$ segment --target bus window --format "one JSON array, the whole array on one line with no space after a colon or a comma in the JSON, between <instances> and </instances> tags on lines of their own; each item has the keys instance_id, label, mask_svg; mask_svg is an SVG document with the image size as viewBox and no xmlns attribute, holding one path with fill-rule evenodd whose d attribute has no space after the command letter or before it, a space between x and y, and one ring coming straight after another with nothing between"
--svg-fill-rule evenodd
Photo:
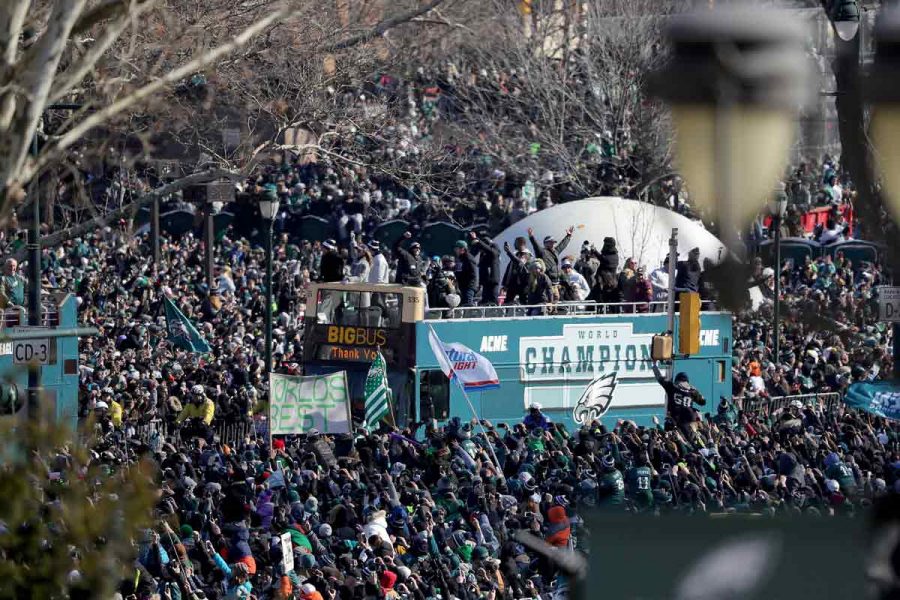
<instances>
[{"instance_id":1,"label":"bus window","mask_svg":"<svg viewBox=\"0 0 900 600\"><path fill-rule=\"evenodd\" d=\"M396 329L400 326L402 310L402 294L392 292L381 292L347 291L336 289L319 289L316 307L316 320L318 325L336 325L360 327Z\"/></svg>"},{"instance_id":2,"label":"bus window","mask_svg":"<svg viewBox=\"0 0 900 600\"><path fill-rule=\"evenodd\" d=\"M449 380L441 370L429 370L421 372L420 385L420 420L425 421L430 419L445 420L449 417Z\"/></svg>"}]
</instances>

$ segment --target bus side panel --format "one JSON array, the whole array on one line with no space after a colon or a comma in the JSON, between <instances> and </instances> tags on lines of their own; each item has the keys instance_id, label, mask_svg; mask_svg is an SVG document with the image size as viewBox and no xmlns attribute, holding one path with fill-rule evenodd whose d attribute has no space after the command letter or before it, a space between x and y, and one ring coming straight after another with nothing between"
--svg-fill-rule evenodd
<instances>
[{"instance_id":1,"label":"bus side panel","mask_svg":"<svg viewBox=\"0 0 900 600\"><path fill-rule=\"evenodd\" d=\"M501 383L499 389L471 393L470 398L479 418L508 423L520 422L531 402L540 403L548 417L576 428L575 409L589 384L600 379L611 399L601 419L608 427L614 426L617 419L629 419L648 425L654 415L663 418L665 411L664 393L653 377L649 355L652 336L666 328L665 314L624 315L573 316L431 321L417 324L416 351L418 373L439 368L428 343L427 328L430 324L444 342L459 342L482 354L494 365ZM714 410L720 395L730 395L731 341L731 315L727 313L702 313L701 353L676 360L676 372L684 371L707 400L706 411ZM468 420L473 414L456 384L450 386L450 416ZM417 402L420 391L416 385Z\"/></svg>"}]
</instances>

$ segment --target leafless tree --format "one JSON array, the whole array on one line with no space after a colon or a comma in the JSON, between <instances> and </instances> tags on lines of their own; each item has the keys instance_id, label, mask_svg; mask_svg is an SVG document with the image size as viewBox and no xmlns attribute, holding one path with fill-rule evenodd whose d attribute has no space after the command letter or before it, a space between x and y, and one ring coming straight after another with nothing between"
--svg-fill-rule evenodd
<instances>
[{"instance_id":1,"label":"leafless tree","mask_svg":"<svg viewBox=\"0 0 900 600\"><path fill-rule=\"evenodd\" d=\"M525 18L497 5L497 17L491 22L490 35L474 35L462 40L449 77L456 77L453 105L459 111L447 131L447 140L480 140L480 147L499 167L528 172L534 179L552 172L554 185L580 197L604 193L635 197L648 184L669 172L670 142L667 114L659 104L648 101L642 91L643 76L666 58L661 42L661 27L666 15L686 9L683 2L658 3L651 0L596 0L588 3L556 2L534 3Z\"/></svg>"},{"instance_id":2,"label":"leafless tree","mask_svg":"<svg viewBox=\"0 0 900 600\"><path fill-rule=\"evenodd\" d=\"M339 89L343 65L363 66L358 58L366 56L385 34L452 0L392 2L391 11L364 11L377 3L362 3L362 14L353 14L342 5L308 0L201 0L189 3L164 0L21 0L0 3L0 220L25 198L24 187L39 174L77 169L99 157L123 162L158 151L162 144L203 149L193 168L213 178L246 172L303 113L307 121L319 121L327 110L323 94ZM235 126L241 134L239 144L222 142L222 128ZM79 106L77 110L65 112L51 110L55 102ZM31 151L34 139L39 140L37 152Z\"/></svg>"}]
</instances>

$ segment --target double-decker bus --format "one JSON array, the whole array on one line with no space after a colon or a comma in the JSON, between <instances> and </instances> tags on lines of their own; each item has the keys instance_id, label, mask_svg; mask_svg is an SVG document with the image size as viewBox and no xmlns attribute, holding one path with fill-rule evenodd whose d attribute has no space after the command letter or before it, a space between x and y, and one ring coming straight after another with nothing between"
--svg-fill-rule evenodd
<instances>
[{"instance_id":1,"label":"double-decker bus","mask_svg":"<svg viewBox=\"0 0 900 600\"><path fill-rule=\"evenodd\" d=\"M478 418L509 423L521 421L531 403L540 403L545 414L571 428L597 417L611 426L620 418L644 424L665 416L665 394L654 378L650 354L652 336L668 329L664 303L654 303L649 313L633 313L634 304L600 305L583 302L549 307L544 315L529 315L528 306L459 308L452 311L427 311L424 305L424 289L413 286L330 283L312 285L305 316L304 372L311 375L346 370L357 417L361 414L364 379L378 347L386 359L397 419L401 424L433 418L442 423L455 416L467 421L474 416L461 390L444 375L428 341L432 328L443 343L458 342L488 358L497 370L500 388L468 393ZM673 372L685 372L707 401L704 410L714 411L720 396L731 397L732 314L707 309L701 312L700 352L690 356L676 355ZM578 402L588 384L602 378L610 398L602 413L584 411Z\"/></svg>"}]
</instances>

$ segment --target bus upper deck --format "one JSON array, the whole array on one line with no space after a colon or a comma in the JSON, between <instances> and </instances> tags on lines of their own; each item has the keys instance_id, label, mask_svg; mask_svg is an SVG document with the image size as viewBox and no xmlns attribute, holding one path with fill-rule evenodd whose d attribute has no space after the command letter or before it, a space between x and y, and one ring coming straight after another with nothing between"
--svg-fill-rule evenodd
<instances>
[{"instance_id":1,"label":"bus upper deck","mask_svg":"<svg viewBox=\"0 0 900 600\"><path fill-rule=\"evenodd\" d=\"M471 412L457 387L449 385L428 343L428 331L433 329L444 342L459 342L484 355L495 365L501 384L499 389L476 393L472 399L480 417L504 422L521 419L529 402L540 402L552 417L574 425L573 409L582 391L595 377L615 373L611 395L616 397L602 417L647 420L664 412L659 386L653 380L649 354L652 336L667 329L666 302L604 304L577 302L535 306L514 305L426 309L424 288L395 285L321 283L311 285L305 313L304 372L311 375L346 370L356 410L361 410L365 374L378 349L384 354L398 420L402 423L429 418L472 417ZM694 356L677 358L675 369L687 372L706 398L730 395L731 343L731 314L709 310L702 311L701 351Z\"/></svg>"}]
</instances>

